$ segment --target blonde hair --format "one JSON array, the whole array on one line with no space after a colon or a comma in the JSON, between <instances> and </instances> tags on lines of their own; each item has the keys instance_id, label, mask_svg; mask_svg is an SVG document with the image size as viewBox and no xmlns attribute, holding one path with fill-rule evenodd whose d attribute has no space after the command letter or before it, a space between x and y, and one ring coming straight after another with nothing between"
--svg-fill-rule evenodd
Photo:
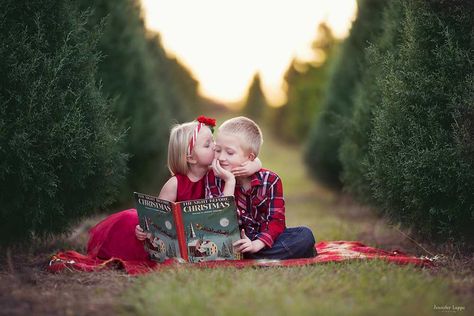
<instances>
[{"instance_id":1,"label":"blonde hair","mask_svg":"<svg viewBox=\"0 0 474 316\"><path fill-rule=\"evenodd\" d=\"M260 148L263 143L263 136L260 127L252 120L248 118L243 116L239 116L225 121L219 128L219 132L228 133L237 136L241 137L241 145L244 150L248 152L251 152L258 156Z\"/></svg>"},{"instance_id":2,"label":"blonde hair","mask_svg":"<svg viewBox=\"0 0 474 316\"><path fill-rule=\"evenodd\" d=\"M185 175L189 172L189 166L187 162L187 149L194 130L199 123L196 121L192 122L184 123L174 125L171 130L170 135L168 149L168 167L172 175L180 174Z\"/></svg>"}]
</instances>

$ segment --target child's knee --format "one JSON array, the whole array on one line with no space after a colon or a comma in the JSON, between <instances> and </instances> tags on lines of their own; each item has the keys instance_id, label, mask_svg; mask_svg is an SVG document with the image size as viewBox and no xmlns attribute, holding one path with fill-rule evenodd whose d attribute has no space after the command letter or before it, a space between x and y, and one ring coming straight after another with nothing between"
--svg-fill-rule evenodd
<instances>
[{"instance_id":1,"label":"child's knee","mask_svg":"<svg viewBox=\"0 0 474 316\"><path fill-rule=\"evenodd\" d=\"M303 226L301 228L300 226L302 238L305 242L307 242L309 247L313 247L315 243L315 238L310 228Z\"/></svg>"}]
</instances>

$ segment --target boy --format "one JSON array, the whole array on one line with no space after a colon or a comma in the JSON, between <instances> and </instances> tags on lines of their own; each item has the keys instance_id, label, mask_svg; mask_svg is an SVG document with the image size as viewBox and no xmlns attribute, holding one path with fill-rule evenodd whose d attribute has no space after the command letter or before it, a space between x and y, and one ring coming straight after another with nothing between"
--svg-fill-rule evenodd
<instances>
[{"instance_id":1,"label":"boy","mask_svg":"<svg viewBox=\"0 0 474 316\"><path fill-rule=\"evenodd\" d=\"M235 186L234 194L236 201L242 238L234 243L235 250L244 254L246 258L257 259L277 259L306 258L316 256L316 251L314 246L315 240L310 228L304 227L285 228L285 206L281 181L277 174L269 170L263 169L250 176L240 176L234 177L230 170L235 167L244 164L248 161L252 161L257 157L263 140L261 130L255 122L245 117L236 117L226 121L219 127L215 146L216 156L213 165L213 172L209 172L206 177L206 197L223 196L224 181Z\"/></svg>"}]
</instances>

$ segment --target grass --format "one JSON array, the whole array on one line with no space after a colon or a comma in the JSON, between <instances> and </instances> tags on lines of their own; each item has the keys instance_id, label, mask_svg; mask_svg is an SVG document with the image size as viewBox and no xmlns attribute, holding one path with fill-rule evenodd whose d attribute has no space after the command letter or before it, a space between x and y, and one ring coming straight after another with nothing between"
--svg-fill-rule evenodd
<instances>
[{"instance_id":1,"label":"grass","mask_svg":"<svg viewBox=\"0 0 474 316\"><path fill-rule=\"evenodd\" d=\"M188 269L170 270L141 278L133 289L127 292L125 296L130 305L124 314L132 313L138 315L330 315L378 315L382 313L388 315L397 315L403 312L420 315L432 315L436 313L433 309L434 305L447 305L465 306L449 292L446 282L414 267L399 267L379 261L319 265L307 267L258 269L251 268L238 270L229 268L208 270Z\"/></svg>"},{"instance_id":2,"label":"grass","mask_svg":"<svg viewBox=\"0 0 474 316\"><path fill-rule=\"evenodd\" d=\"M169 269L138 278L136 284L122 295L126 307L121 310L122 314L153 315L297 315L394 315L436 315L440 312L435 306L455 306L467 309L473 308L467 297L456 294L452 286L455 281L452 276L409 266L400 266L379 261L337 263L291 268L199 269L191 268ZM283 145L267 134L261 157L264 167L277 172L283 180L285 194L288 226L305 225L310 227L318 240L359 240L373 246L394 247L414 251L412 244L387 224L383 218L377 218L368 210L356 206L350 201L342 200L332 192L315 184L307 177L301 158L301 149L297 146Z\"/></svg>"}]
</instances>

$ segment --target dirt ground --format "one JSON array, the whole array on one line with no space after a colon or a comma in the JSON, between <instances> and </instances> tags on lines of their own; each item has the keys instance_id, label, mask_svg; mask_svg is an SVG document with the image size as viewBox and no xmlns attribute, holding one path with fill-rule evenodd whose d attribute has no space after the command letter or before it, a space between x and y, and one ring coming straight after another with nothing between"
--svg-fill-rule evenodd
<instances>
[{"instance_id":1,"label":"dirt ground","mask_svg":"<svg viewBox=\"0 0 474 316\"><path fill-rule=\"evenodd\" d=\"M102 217L95 217L85 221L69 236L35 244L28 249L16 249L4 250L0 260L0 315L80 315L115 314L114 310L122 303L119 298L122 292L133 283L134 278L121 271L102 271L98 273L89 273L73 271L67 271L56 274L47 272L46 268L52 255L56 252L63 249L72 249L84 253L87 237L87 231L93 224L99 221Z\"/></svg>"},{"instance_id":2,"label":"dirt ground","mask_svg":"<svg viewBox=\"0 0 474 316\"><path fill-rule=\"evenodd\" d=\"M114 310L120 302L118 298L124 289L132 282L131 278L122 272L114 271L106 271L98 273L89 273L67 272L59 274L53 274L46 272L41 265L31 267L26 271L16 271L12 273L1 272L0 277L0 315L80 315L115 314Z\"/></svg>"}]
</instances>

